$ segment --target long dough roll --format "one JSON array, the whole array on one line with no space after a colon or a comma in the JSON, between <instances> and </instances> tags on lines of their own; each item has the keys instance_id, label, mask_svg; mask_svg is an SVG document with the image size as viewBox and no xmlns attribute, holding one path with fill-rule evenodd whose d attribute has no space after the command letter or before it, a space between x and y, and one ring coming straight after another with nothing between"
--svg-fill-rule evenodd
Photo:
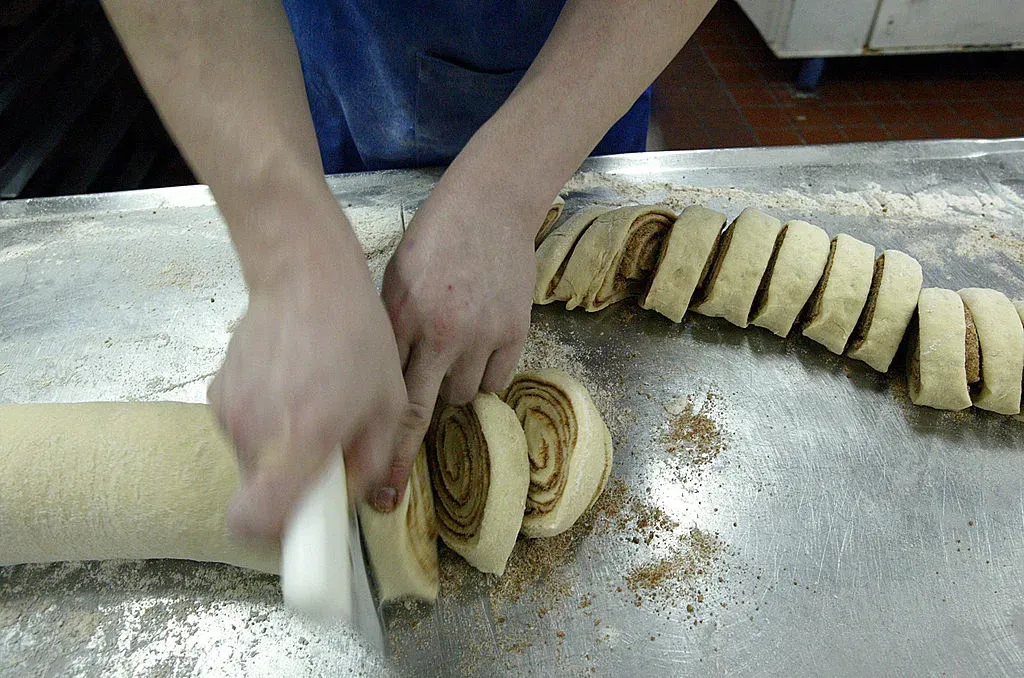
<instances>
[{"instance_id":1,"label":"long dough roll","mask_svg":"<svg viewBox=\"0 0 1024 678\"><path fill-rule=\"evenodd\" d=\"M704 315L724 318L733 324L742 327L747 327L754 300L771 257L782 225L781 221L753 208L746 208L723 234L720 250L702 290L697 292L701 299L696 300L693 310Z\"/></svg>"},{"instance_id":2,"label":"long dough roll","mask_svg":"<svg viewBox=\"0 0 1024 678\"><path fill-rule=\"evenodd\" d=\"M597 311L625 298L640 294L648 276L654 268L665 236L676 217L674 213L661 208L645 206L617 208L599 216L580 238L556 289L556 297L567 299L566 307L569 311L580 305L588 311Z\"/></svg>"},{"instance_id":3,"label":"long dough roll","mask_svg":"<svg viewBox=\"0 0 1024 678\"><path fill-rule=\"evenodd\" d=\"M567 301L569 297L559 295L556 291L581 236L596 218L609 211L610 207L590 206L573 215L545 238L536 251L537 276L535 285L534 304L547 304L557 300Z\"/></svg>"},{"instance_id":4,"label":"long dough roll","mask_svg":"<svg viewBox=\"0 0 1024 678\"><path fill-rule=\"evenodd\" d=\"M784 225L780 234L781 242L772 257L754 303L751 324L765 328L781 337L786 337L818 284L827 262L830 249L830 239L824 229L800 220L791 220Z\"/></svg>"},{"instance_id":5,"label":"long dough roll","mask_svg":"<svg viewBox=\"0 0 1024 678\"><path fill-rule=\"evenodd\" d=\"M971 406L967 372L967 325L964 305L959 295L954 291L938 288L923 288L920 293L917 312L917 325L911 337L911 344L908 354L908 387L910 398L914 404L945 410L961 410Z\"/></svg>"},{"instance_id":6,"label":"long dough roll","mask_svg":"<svg viewBox=\"0 0 1024 678\"><path fill-rule=\"evenodd\" d=\"M462 407L447 406L437 414L428 434L428 458L440 535L447 545L480 571L502 575L522 524L530 478L529 460L525 435L513 410L494 394L481 392L470 404Z\"/></svg>"},{"instance_id":7,"label":"long dough roll","mask_svg":"<svg viewBox=\"0 0 1024 678\"><path fill-rule=\"evenodd\" d=\"M360 502L358 508L363 537L382 602L410 598L432 602L436 600L439 583L439 570L437 544L438 530L425 446L421 446L413 467L402 502L391 513L381 513L365 502Z\"/></svg>"},{"instance_id":8,"label":"long dough roll","mask_svg":"<svg viewBox=\"0 0 1024 678\"><path fill-rule=\"evenodd\" d=\"M902 252L895 250L886 250L876 260L875 273L867 302L852 336L847 354L852 358L863 361L879 372L887 371L897 351L915 310L923 281L922 269L917 260Z\"/></svg>"},{"instance_id":9,"label":"long dough roll","mask_svg":"<svg viewBox=\"0 0 1024 678\"><path fill-rule=\"evenodd\" d=\"M1004 294L995 290L980 288L961 289L958 293L973 317L980 345L981 387L974 396L973 403L976 407L1002 414L1015 415L1020 413L1022 373L1024 373L1024 328L1016 308Z\"/></svg>"},{"instance_id":10,"label":"long dough roll","mask_svg":"<svg viewBox=\"0 0 1024 678\"><path fill-rule=\"evenodd\" d=\"M872 283L875 258L873 246L845 234L840 234L832 241L832 250L817 290L811 300L807 322L802 330L803 335L821 344L833 353L842 354L865 306Z\"/></svg>"},{"instance_id":11,"label":"long dough roll","mask_svg":"<svg viewBox=\"0 0 1024 678\"><path fill-rule=\"evenodd\" d=\"M613 453L609 433L590 395L582 385L562 370L543 369L516 375L506 392L505 401L515 412L525 432L530 462L530 483L521 533L530 537L551 537L567 530L596 499L602 491L610 473Z\"/></svg>"},{"instance_id":12,"label":"long dough roll","mask_svg":"<svg viewBox=\"0 0 1024 678\"><path fill-rule=\"evenodd\" d=\"M648 290L641 297L640 304L642 308L654 310L675 322L681 322L697 287L707 274L720 239L726 216L718 212L698 206L688 206L677 219L667 235Z\"/></svg>"},{"instance_id":13,"label":"long dough roll","mask_svg":"<svg viewBox=\"0 0 1024 678\"><path fill-rule=\"evenodd\" d=\"M225 509L239 481L233 449L221 432L207 406L181 403L83 403L69 404L0 405L0 565L76 560L167 558L219 562L275 573L280 563L276 549L247 546L233 541L225 526Z\"/></svg>"}]
</instances>

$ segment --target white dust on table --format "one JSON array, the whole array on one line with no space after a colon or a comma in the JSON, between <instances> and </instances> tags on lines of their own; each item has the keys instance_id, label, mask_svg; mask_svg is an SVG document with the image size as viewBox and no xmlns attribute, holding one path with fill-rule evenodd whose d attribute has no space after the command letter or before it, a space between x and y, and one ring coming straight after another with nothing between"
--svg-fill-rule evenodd
<instances>
[{"instance_id":1,"label":"white dust on table","mask_svg":"<svg viewBox=\"0 0 1024 678\"><path fill-rule=\"evenodd\" d=\"M733 187L704 187L675 185L665 182L645 182L593 172L582 172L573 177L566 186L566 192L610 191L623 202L660 203L678 211L689 205L698 204L721 210L733 218L745 207L756 207L783 219L802 219L815 223L825 216L884 218L893 228L909 230L932 227L939 224L957 227L963 232L952 245L958 256L973 259L990 252L998 252L1024 264L1024 241L1021 236L1024 219L1024 201L1010 190L1000 190L999 194L974 192L963 194L941 189L906 194L887 190L872 181L858 191L835 191L824 193L790 189L768 192L751 191Z\"/></svg>"},{"instance_id":2,"label":"white dust on table","mask_svg":"<svg viewBox=\"0 0 1024 678\"><path fill-rule=\"evenodd\" d=\"M385 269L403 234L401 207L394 206L375 207L347 207L344 211L363 249L374 282L379 286Z\"/></svg>"}]
</instances>

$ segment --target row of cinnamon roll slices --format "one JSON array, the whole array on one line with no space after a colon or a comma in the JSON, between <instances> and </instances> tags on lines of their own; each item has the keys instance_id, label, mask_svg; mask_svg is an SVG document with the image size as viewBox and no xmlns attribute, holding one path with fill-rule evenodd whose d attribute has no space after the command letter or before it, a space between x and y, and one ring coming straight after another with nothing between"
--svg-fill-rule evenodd
<instances>
[{"instance_id":1,"label":"row of cinnamon roll slices","mask_svg":"<svg viewBox=\"0 0 1024 678\"><path fill-rule=\"evenodd\" d=\"M910 397L915 404L945 410L960 410L971 406L1007 415L1020 415L1024 359L1024 304L992 289L968 288L957 291L923 287L921 264L903 252L889 249L877 255L874 246L842 233L831 239L823 229L799 219L785 222L748 207L728 226L724 214L698 206L686 207L679 216L662 207L632 206L619 208L591 207L580 210L551 231L536 247L537 275L534 303L564 302L567 309L599 310L628 297L638 297L640 305L679 323L687 311L723 318L739 327L760 326L784 338L795 328L830 351L863 361L877 371L887 372L905 337L908 343L907 368Z\"/></svg>"},{"instance_id":2,"label":"row of cinnamon roll slices","mask_svg":"<svg viewBox=\"0 0 1024 678\"><path fill-rule=\"evenodd\" d=\"M610 433L589 393L579 382L561 370L545 369L517 374L503 394L481 393L467 406L439 408L416 461L403 502L392 514L382 514L363 502L358 507L368 554L382 602L406 598L435 601L439 586L437 536L479 571L502 575L519 535L530 538L551 537L566 531L594 503L605 486L611 470L613 449Z\"/></svg>"}]
</instances>

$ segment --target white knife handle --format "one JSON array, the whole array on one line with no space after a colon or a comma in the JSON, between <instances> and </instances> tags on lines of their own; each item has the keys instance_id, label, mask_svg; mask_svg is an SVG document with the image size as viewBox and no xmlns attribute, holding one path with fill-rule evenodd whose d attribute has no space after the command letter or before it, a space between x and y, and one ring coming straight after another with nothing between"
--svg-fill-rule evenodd
<instances>
[{"instance_id":1,"label":"white knife handle","mask_svg":"<svg viewBox=\"0 0 1024 678\"><path fill-rule=\"evenodd\" d=\"M349 548L350 528L345 471L342 454L337 450L331 458L323 475L305 494L294 509L286 525L282 541L281 562L281 584L285 605L320 619L342 618L350 621L352 613L351 565Z\"/></svg>"}]
</instances>

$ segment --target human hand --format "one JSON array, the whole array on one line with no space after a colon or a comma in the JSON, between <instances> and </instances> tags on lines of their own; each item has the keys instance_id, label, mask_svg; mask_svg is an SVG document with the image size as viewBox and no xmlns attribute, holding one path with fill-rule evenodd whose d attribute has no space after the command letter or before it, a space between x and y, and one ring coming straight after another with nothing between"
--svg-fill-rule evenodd
<instances>
[{"instance_id":1,"label":"human hand","mask_svg":"<svg viewBox=\"0 0 1024 678\"><path fill-rule=\"evenodd\" d=\"M483 190L476 178L462 179L449 171L415 215L386 272L383 285L383 296L397 341L408 395L408 405L401 420L390 472L370 501L381 511L391 510L401 499L417 451L429 425L438 395L449 404L465 404L480 391L500 391L505 387L518 360L528 329L536 272L533 239L551 202L542 196L538 204L525 207L500 190Z\"/></svg>"},{"instance_id":2,"label":"human hand","mask_svg":"<svg viewBox=\"0 0 1024 678\"><path fill-rule=\"evenodd\" d=\"M207 393L218 418L236 446L242 483L228 511L229 527L246 536L269 539L278 537L292 508L302 492L322 471L329 456L340 445L345 454L350 496L361 497L386 471L398 422L406 403L397 348L384 307L369 277L361 249L347 225L334 222L291 235L288 255L274 257L277 272L251 287L248 311L231 338L225 362ZM335 219L345 222L339 209Z\"/></svg>"}]
</instances>

